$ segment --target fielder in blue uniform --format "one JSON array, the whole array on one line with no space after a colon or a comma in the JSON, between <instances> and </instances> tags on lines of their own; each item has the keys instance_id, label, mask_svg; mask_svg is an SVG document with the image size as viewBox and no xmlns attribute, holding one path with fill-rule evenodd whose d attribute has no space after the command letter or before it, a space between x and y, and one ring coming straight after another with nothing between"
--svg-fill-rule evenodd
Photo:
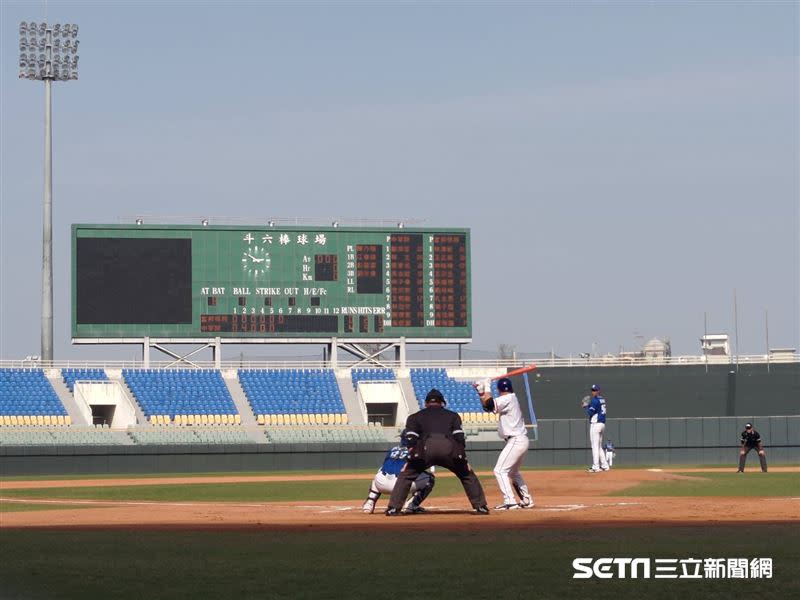
<instances>
[{"instance_id":1,"label":"fielder in blue uniform","mask_svg":"<svg viewBox=\"0 0 800 600\"><path fill-rule=\"evenodd\" d=\"M383 492L389 494L393 491L399 475L408 461L409 453L405 438L405 431L402 432L400 440L400 445L392 447L386 454L382 466L376 474L370 486L368 497L362 507L364 513L373 513L377 501ZM417 476L410 488L412 495L404 507L404 513L421 513L426 511L420 506L431 492L435 484L435 477L432 466L430 471L424 471Z\"/></svg>"},{"instance_id":2,"label":"fielder in blue uniform","mask_svg":"<svg viewBox=\"0 0 800 600\"><path fill-rule=\"evenodd\" d=\"M588 399L585 398L583 403L589 419L590 429L590 444L592 452L593 465L587 471L594 473L602 471L609 471L609 466L603 448L603 441L605 429L606 417L606 402L600 393L600 388L596 385L591 385L591 397Z\"/></svg>"},{"instance_id":3,"label":"fielder in blue uniform","mask_svg":"<svg viewBox=\"0 0 800 600\"><path fill-rule=\"evenodd\" d=\"M613 442L610 440L608 440L603 447L605 454L606 460L610 469L613 465L613 460L615 456L615 448Z\"/></svg>"}]
</instances>

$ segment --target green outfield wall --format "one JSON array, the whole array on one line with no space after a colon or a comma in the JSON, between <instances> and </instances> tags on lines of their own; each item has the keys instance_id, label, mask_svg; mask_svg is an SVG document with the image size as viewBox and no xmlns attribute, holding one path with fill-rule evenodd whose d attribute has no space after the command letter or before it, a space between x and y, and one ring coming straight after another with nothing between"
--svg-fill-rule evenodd
<instances>
[{"instance_id":1,"label":"green outfield wall","mask_svg":"<svg viewBox=\"0 0 800 600\"><path fill-rule=\"evenodd\" d=\"M672 365L652 366L540 368L528 377L537 419L575 419L584 414L579 402L583 396L588 395L591 384L599 385L606 400L610 418L741 416L745 418L749 415L800 415L800 363L776 364L760 363L756 364L696 365ZM521 400L528 399L522 377L512 377L514 388Z\"/></svg>"}]
</instances>

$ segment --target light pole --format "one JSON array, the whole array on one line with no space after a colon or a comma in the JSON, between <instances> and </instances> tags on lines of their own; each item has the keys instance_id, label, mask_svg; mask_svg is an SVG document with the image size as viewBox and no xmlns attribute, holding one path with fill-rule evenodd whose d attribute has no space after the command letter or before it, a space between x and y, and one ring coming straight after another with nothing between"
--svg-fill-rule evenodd
<instances>
[{"instance_id":1,"label":"light pole","mask_svg":"<svg viewBox=\"0 0 800 600\"><path fill-rule=\"evenodd\" d=\"M22 22L19 27L20 39L19 78L44 81L45 85L45 135L44 168L43 231L41 352L41 359L44 363L53 362L53 277L52 254L52 126L51 85L53 81L78 80L78 26L73 24L66 25L29 22Z\"/></svg>"}]
</instances>

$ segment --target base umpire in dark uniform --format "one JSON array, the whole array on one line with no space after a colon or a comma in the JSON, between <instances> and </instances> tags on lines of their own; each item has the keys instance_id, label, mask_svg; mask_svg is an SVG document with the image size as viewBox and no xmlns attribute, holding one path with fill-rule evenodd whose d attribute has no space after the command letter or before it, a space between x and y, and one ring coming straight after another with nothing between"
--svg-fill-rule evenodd
<instances>
[{"instance_id":1,"label":"base umpire in dark uniform","mask_svg":"<svg viewBox=\"0 0 800 600\"><path fill-rule=\"evenodd\" d=\"M460 480L476 514L488 514L484 492L479 480L467 461L465 449L465 438L460 417L457 413L444 408L446 401L439 390L433 389L426 395L425 408L409 416L406 423L406 436L410 459L398 477L385 514L389 516L399 515L410 489L412 482L424 471L434 465L446 468L454 473Z\"/></svg>"},{"instance_id":2,"label":"base umpire in dark uniform","mask_svg":"<svg viewBox=\"0 0 800 600\"><path fill-rule=\"evenodd\" d=\"M766 457L760 434L754 429L751 423L746 423L745 429L741 434L741 447L739 455L739 463L738 472L744 472L746 457L751 450L756 449L759 457L762 472L767 472L767 466Z\"/></svg>"}]
</instances>

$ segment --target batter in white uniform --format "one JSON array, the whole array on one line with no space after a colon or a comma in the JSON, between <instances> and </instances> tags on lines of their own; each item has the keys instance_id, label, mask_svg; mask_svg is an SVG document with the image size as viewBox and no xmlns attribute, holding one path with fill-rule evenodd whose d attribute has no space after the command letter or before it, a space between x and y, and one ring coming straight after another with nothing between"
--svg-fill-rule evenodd
<instances>
[{"instance_id":1,"label":"batter in white uniform","mask_svg":"<svg viewBox=\"0 0 800 600\"><path fill-rule=\"evenodd\" d=\"M498 414L498 434L506 443L499 456L494 472L498 485L503 496L503 504L496 506L494 510L511 510L534 507L534 501L519 470L529 446L529 440L519 402L513 391L511 379L502 378L497 382L498 398L493 398L491 394L491 381L477 382L475 386L485 411Z\"/></svg>"}]
</instances>

